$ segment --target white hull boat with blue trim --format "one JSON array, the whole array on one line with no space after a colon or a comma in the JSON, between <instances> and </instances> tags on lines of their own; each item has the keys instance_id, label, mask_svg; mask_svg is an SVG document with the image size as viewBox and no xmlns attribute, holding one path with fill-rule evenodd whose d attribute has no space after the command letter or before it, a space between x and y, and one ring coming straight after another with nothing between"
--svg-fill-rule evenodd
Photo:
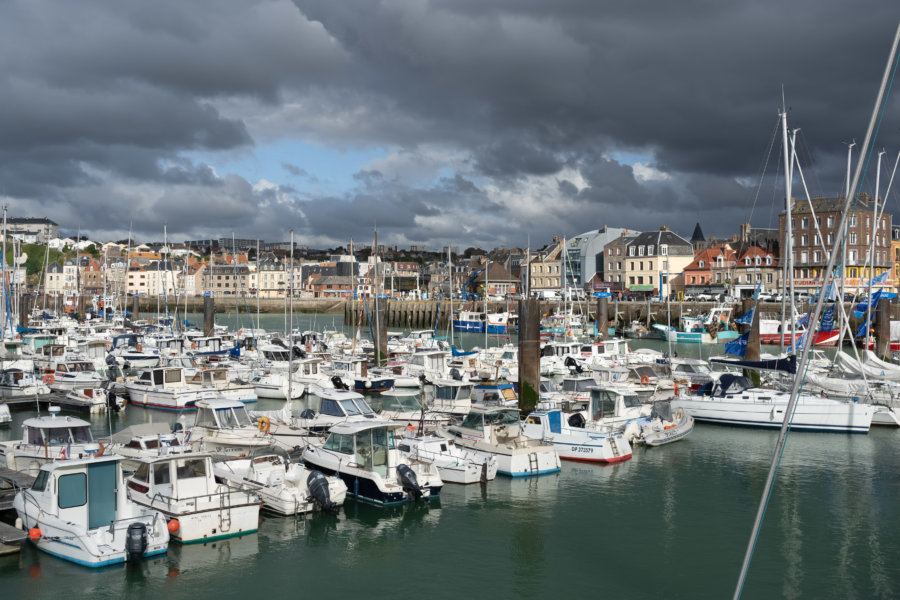
<instances>
[{"instance_id":1,"label":"white hull boat with blue trim","mask_svg":"<svg viewBox=\"0 0 900 600\"><path fill-rule=\"evenodd\" d=\"M556 449L552 444L529 438L523 434L517 409L504 407L495 407L473 406L461 425L449 427L442 435L453 440L458 447L489 453L496 458L498 465L498 473L512 477L533 476L558 472L560 468L560 459Z\"/></svg>"},{"instance_id":2,"label":"white hull boat with blue trim","mask_svg":"<svg viewBox=\"0 0 900 600\"><path fill-rule=\"evenodd\" d=\"M725 373L715 384L708 384L696 395L678 397L672 401L673 408L680 408L687 412L697 421L743 426L767 428L781 428L791 394L774 390L751 387L749 379ZM853 433L868 433L875 410L870 404L847 402L801 393L798 398L794 414L791 419L791 428L795 430Z\"/></svg>"},{"instance_id":3,"label":"white hull boat with blue trim","mask_svg":"<svg viewBox=\"0 0 900 600\"><path fill-rule=\"evenodd\" d=\"M405 437L398 440L398 447L401 453L415 460L434 464L438 468L441 478L446 482L465 484L476 483L482 483L495 479L498 469L497 459L491 454L457 446L453 441L436 435L428 435L417 437Z\"/></svg>"},{"instance_id":4,"label":"white hull boat with blue trim","mask_svg":"<svg viewBox=\"0 0 900 600\"><path fill-rule=\"evenodd\" d=\"M140 559L166 552L170 540L165 517L158 511L138 505L128 498L122 477L121 458L112 456L60 461L43 465L32 487L19 493L14 500L14 508L35 545L41 550L55 556L87 567L98 567Z\"/></svg>"},{"instance_id":5,"label":"white hull boat with blue trim","mask_svg":"<svg viewBox=\"0 0 900 600\"><path fill-rule=\"evenodd\" d=\"M624 462L632 457L632 448L622 432L600 431L569 426L566 422L560 410L530 412L522 425L523 433L529 438L553 444L561 459L584 462L607 463Z\"/></svg>"}]
</instances>

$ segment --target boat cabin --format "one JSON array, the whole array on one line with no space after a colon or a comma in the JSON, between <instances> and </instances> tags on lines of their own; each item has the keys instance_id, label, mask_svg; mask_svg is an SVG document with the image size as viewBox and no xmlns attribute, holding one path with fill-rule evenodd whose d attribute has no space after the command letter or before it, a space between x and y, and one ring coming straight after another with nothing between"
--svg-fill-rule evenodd
<instances>
[{"instance_id":1,"label":"boat cabin","mask_svg":"<svg viewBox=\"0 0 900 600\"><path fill-rule=\"evenodd\" d=\"M178 367L162 367L160 368L146 369L142 371L135 383L151 386L160 389L165 389L182 388L186 385L183 368Z\"/></svg>"},{"instance_id":2,"label":"boat cabin","mask_svg":"<svg viewBox=\"0 0 900 600\"><path fill-rule=\"evenodd\" d=\"M416 372L427 371L438 373L443 373L446 368L446 363L447 353L440 350L426 350L422 351L417 351L408 357L407 361L407 365L413 368Z\"/></svg>"},{"instance_id":3,"label":"boat cabin","mask_svg":"<svg viewBox=\"0 0 900 600\"><path fill-rule=\"evenodd\" d=\"M587 357L602 356L610 354L624 354L630 351L626 340L614 338L614 339L599 341L589 344L585 344L581 345L580 352L581 356Z\"/></svg>"},{"instance_id":4,"label":"boat cabin","mask_svg":"<svg viewBox=\"0 0 900 600\"><path fill-rule=\"evenodd\" d=\"M289 362L290 358L289 349L275 345L268 345L260 347L264 360L271 362Z\"/></svg>"},{"instance_id":5,"label":"boat cabin","mask_svg":"<svg viewBox=\"0 0 900 600\"><path fill-rule=\"evenodd\" d=\"M359 378L365 378L368 374L367 359L363 357L350 357L344 358L332 359L332 370L347 373L350 377Z\"/></svg>"},{"instance_id":6,"label":"boat cabin","mask_svg":"<svg viewBox=\"0 0 900 600\"><path fill-rule=\"evenodd\" d=\"M580 355L581 351L581 344L574 342L550 342L541 347L541 357L562 357L570 355Z\"/></svg>"},{"instance_id":7,"label":"boat cabin","mask_svg":"<svg viewBox=\"0 0 900 600\"><path fill-rule=\"evenodd\" d=\"M112 340L110 351L120 350L125 351L132 349L138 352L142 352L144 348L144 341L143 336L136 334L122 334L124 335L115 336Z\"/></svg>"},{"instance_id":8,"label":"boat cabin","mask_svg":"<svg viewBox=\"0 0 900 600\"><path fill-rule=\"evenodd\" d=\"M502 383L491 381L486 381L477 384L473 388L473 401L483 404L499 404L516 403L518 400L514 386L510 383Z\"/></svg>"},{"instance_id":9,"label":"boat cabin","mask_svg":"<svg viewBox=\"0 0 900 600\"><path fill-rule=\"evenodd\" d=\"M185 347L185 340L182 338L169 337L165 338L161 338L156 340L156 346L160 353L173 354L183 354Z\"/></svg>"},{"instance_id":10,"label":"boat cabin","mask_svg":"<svg viewBox=\"0 0 900 600\"><path fill-rule=\"evenodd\" d=\"M589 414L591 420L596 421L613 418L619 418L630 416L629 412L641 411L644 406L637 394L624 392L619 390L599 387L595 387L591 391ZM635 413L635 417L640 416Z\"/></svg>"},{"instance_id":11,"label":"boat cabin","mask_svg":"<svg viewBox=\"0 0 900 600\"><path fill-rule=\"evenodd\" d=\"M343 398L322 398L319 410L319 414L339 418L357 417L362 416L372 418L376 417L375 412L362 396L354 392L345 392L347 395Z\"/></svg>"},{"instance_id":12,"label":"boat cabin","mask_svg":"<svg viewBox=\"0 0 900 600\"><path fill-rule=\"evenodd\" d=\"M457 437L472 440L482 440L491 444L506 443L509 439L518 437L521 432L518 409L511 408L477 407L473 406L460 425L449 427L448 432Z\"/></svg>"},{"instance_id":13,"label":"boat cabin","mask_svg":"<svg viewBox=\"0 0 900 600\"><path fill-rule=\"evenodd\" d=\"M228 369L223 367L217 368L207 368L199 371L192 376L190 380L190 384L199 384L205 387L210 387L220 389L228 386L229 382L228 377Z\"/></svg>"},{"instance_id":14,"label":"boat cabin","mask_svg":"<svg viewBox=\"0 0 900 600\"><path fill-rule=\"evenodd\" d=\"M451 380L434 381L434 400L437 402L449 402L461 400L471 400L473 384L466 382Z\"/></svg>"},{"instance_id":15,"label":"boat cabin","mask_svg":"<svg viewBox=\"0 0 900 600\"><path fill-rule=\"evenodd\" d=\"M400 455L397 449L395 431L404 425L387 421L345 423L334 426L322 449L347 456L352 463L356 463L357 468L377 473L384 478L393 477L393 471L400 462Z\"/></svg>"},{"instance_id":16,"label":"boat cabin","mask_svg":"<svg viewBox=\"0 0 900 600\"><path fill-rule=\"evenodd\" d=\"M560 385L561 392L571 399L578 399L589 397L591 388L596 387L597 383L593 377L589 376L571 376L569 377L564 377Z\"/></svg>"},{"instance_id":17,"label":"boat cabin","mask_svg":"<svg viewBox=\"0 0 900 600\"><path fill-rule=\"evenodd\" d=\"M256 427L251 419L244 404L240 401L218 400L201 400L196 402L197 410L195 417L194 427L202 427L210 429L231 429L243 427Z\"/></svg>"}]
</instances>

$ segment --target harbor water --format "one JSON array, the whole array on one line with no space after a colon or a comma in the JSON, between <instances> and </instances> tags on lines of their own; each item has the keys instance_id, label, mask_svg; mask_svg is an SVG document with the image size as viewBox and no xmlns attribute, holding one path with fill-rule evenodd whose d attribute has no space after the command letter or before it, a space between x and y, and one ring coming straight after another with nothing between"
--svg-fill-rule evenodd
<instances>
[{"instance_id":1,"label":"harbor water","mask_svg":"<svg viewBox=\"0 0 900 600\"><path fill-rule=\"evenodd\" d=\"M3 598L165 599L293 597L332 598L560 598L592 596L610 598L724 598L733 592L778 432L698 424L687 440L657 448L635 448L634 459L607 467L564 462L561 473L530 479L499 478L483 486L445 485L439 500L384 509L349 500L337 518L319 514L302 518L263 517L257 534L196 546L171 545L168 554L136 564L92 570L57 559L26 544L19 555L0 557L0 588ZM900 510L900 431L875 427L868 435L791 433L744 592L743 598L900 598ZM123 415L90 417L95 437L140 421L174 421L178 415L129 406ZM294 324L301 328L332 326L331 315L299 315ZM15 411L12 428L0 430L0 439L12 439L33 411ZM263 328L281 329L282 316L262 316ZM483 336L468 335L464 346L483 345ZM682 356L696 355L701 349L679 346ZM663 349L662 342L634 343ZM259 408L277 408L278 402L264 402ZM229 315L219 315L219 322L228 323Z\"/></svg>"}]
</instances>

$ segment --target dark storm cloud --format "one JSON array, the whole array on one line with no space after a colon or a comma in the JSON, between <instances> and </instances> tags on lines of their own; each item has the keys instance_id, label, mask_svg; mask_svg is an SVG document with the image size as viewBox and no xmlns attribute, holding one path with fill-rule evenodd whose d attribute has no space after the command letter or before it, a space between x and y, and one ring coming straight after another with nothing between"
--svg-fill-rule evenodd
<instances>
[{"instance_id":1,"label":"dark storm cloud","mask_svg":"<svg viewBox=\"0 0 900 600\"><path fill-rule=\"evenodd\" d=\"M862 138L897 17L896 4L887 0L763 2L540 0L425 2L409 0L206 0L175 2L17 0L0 5L0 191L18 212L83 220L92 232L123 232L130 224L150 235L165 221L189 237L235 230L241 235L280 239L291 226L310 240L339 242L370 236L374 223L396 240L482 245L523 244L525 238L577 233L604 224L649 229L665 224L687 234L699 219L708 233L730 234L742 220L770 223L780 201L777 180L780 136L769 153L784 85L792 127L801 127L802 156L811 192L827 195L842 191L844 140ZM332 174L280 160L285 182L249 181L246 174L218 172L210 156L246 157L261 143L298 140L339 150L381 150L388 156L360 169L347 190L318 189ZM878 143L897 152L899 103L891 98Z\"/></svg>"}]
</instances>

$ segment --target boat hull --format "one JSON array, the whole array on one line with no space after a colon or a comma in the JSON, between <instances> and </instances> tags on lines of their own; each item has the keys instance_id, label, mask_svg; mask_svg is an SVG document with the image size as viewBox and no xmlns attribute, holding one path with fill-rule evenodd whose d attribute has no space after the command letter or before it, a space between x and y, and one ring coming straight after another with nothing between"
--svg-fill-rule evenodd
<instances>
[{"instance_id":1,"label":"boat hull","mask_svg":"<svg viewBox=\"0 0 900 600\"><path fill-rule=\"evenodd\" d=\"M786 402L746 402L723 400L703 400L679 398L672 403L674 407L681 407L697 421L729 425L777 429L783 425L786 406ZM808 404L798 402L790 427L796 430L848 433L867 433L870 428L874 411L870 405L838 402L834 401L829 403L815 402Z\"/></svg>"}]
</instances>

